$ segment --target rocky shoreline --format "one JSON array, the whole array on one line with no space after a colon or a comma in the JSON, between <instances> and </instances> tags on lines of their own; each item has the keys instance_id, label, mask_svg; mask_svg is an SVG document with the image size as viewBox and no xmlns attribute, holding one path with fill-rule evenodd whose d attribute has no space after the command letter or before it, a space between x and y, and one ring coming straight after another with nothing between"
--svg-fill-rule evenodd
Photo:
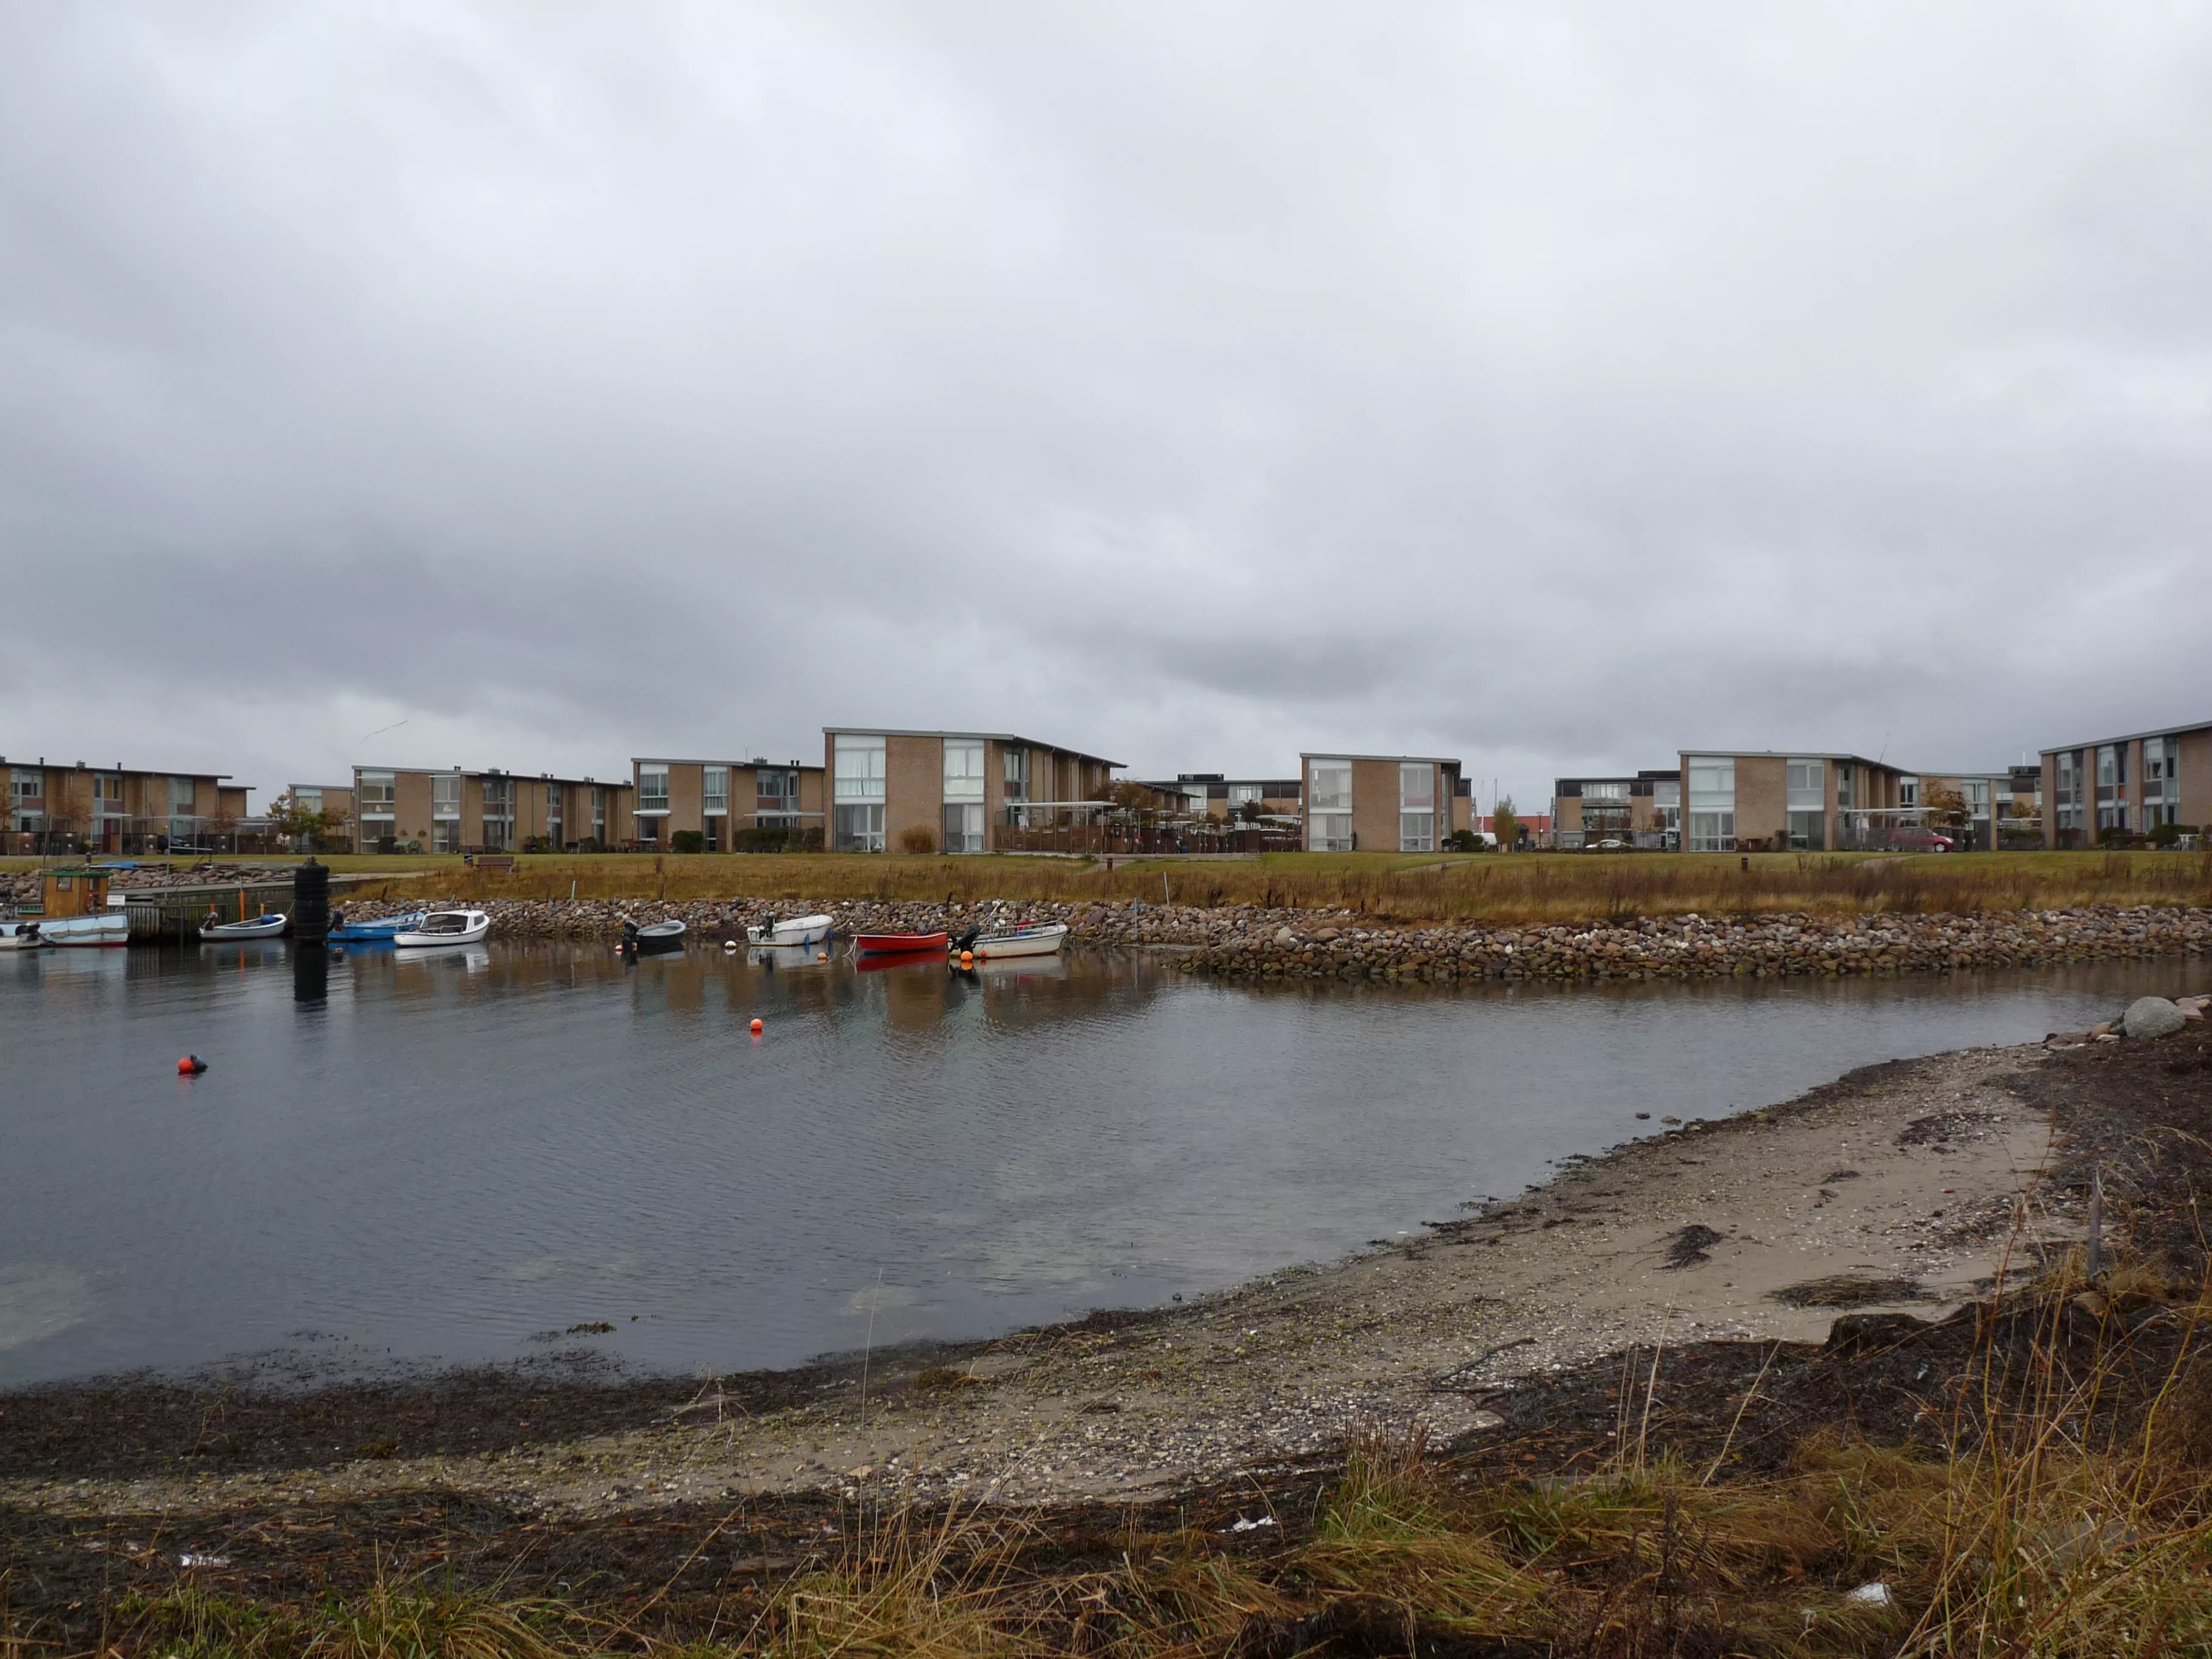
<instances>
[{"instance_id":1,"label":"rocky shoreline","mask_svg":"<svg viewBox=\"0 0 2212 1659\"><path fill-rule=\"evenodd\" d=\"M1395 924L1350 912L1117 903L986 902L933 904L784 901L772 907L776 915L830 914L840 936L864 931L953 932L1026 920L1067 922L1072 942L1091 947L1173 950L1182 972L1238 979L1417 981L1708 979L1735 977L1873 975L2045 966L2063 963L2203 954L2212 948L2212 910L2185 907L2089 908L1957 915L1680 916L1547 927L1489 927L1464 923ZM743 941L744 924L762 920L770 908L758 901L700 901L682 904L639 901L489 900L474 902L493 915L493 936L510 939L614 939L625 923L681 917L701 939ZM365 916L409 908L407 905L348 902L349 912Z\"/></svg>"}]
</instances>

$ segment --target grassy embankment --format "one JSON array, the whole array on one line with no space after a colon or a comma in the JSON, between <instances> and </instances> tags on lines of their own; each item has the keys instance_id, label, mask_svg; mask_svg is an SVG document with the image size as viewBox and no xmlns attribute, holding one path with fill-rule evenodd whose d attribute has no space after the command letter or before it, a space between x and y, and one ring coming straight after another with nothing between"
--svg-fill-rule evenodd
<instances>
[{"instance_id":1,"label":"grassy embankment","mask_svg":"<svg viewBox=\"0 0 2212 1659\"><path fill-rule=\"evenodd\" d=\"M1008 856L618 854L521 856L513 873L466 869L457 858L333 857L332 867L345 872L395 872L389 895L483 899L693 899L1094 902L1109 900L1352 909L1379 919L1462 921L1518 924L1701 913L1778 912L1954 914L2092 905L2212 904L2212 854L2166 853L2057 853L1918 855L1776 854L1732 855L1539 854L1507 855L1277 854L1241 860L1097 861Z\"/></svg>"},{"instance_id":2,"label":"grassy embankment","mask_svg":"<svg viewBox=\"0 0 2212 1659\"><path fill-rule=\"evenodd\" d=\"M112 1603L100 1645L105 1653L189 1659L581 1659L615 1652L708 1659L851 1654L963 1659L1421 1653L1620 1659L1663 1655L2110 1656L2204 1652L2212 1638L2212 1408L2191 1351L2207 1301L2123 1270L2094 1297L2107 1332L2149 1309L2185 1326L2179 1357L2147 1378L2114 1337L2084 1367L2069 1363L2085 1293L2078 1256L2014 1311L2027 1340L1984 1347L1948 1410L1935 1407L1951 1456L1813 1437L1778 1474L1714 1479L1722 1461L1645 1455L1650 1401L1637 1365L1622 1370L1611 1461L1577 1480L1480 1479L1425 1454L1419 1436L1355 1429L1342 1472L1307 1514L1282 1513L1255 1541L1155 1517L1070 1553L1051 1518L975 1512L850 1516L827 1547L684 1598L645 1583L551 1600L509 1596L429 1576L316 1600L241 1601L187 1588ZM746 1523L739 1509L692 1554L733 1555ZM27 1632L11 1644L0 1611L0 1651L29 1656Z\"/></svg>"}]
</instances>

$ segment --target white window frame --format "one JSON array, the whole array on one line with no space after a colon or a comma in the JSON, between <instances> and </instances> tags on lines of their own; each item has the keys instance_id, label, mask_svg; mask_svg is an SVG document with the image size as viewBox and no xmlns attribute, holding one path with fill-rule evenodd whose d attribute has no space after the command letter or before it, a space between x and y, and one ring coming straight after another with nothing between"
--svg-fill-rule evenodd
<instances>
[{"instance_id":1,"label":"white window frame","mask_svg":"<svg viewBox=\"0 0 2212 1659\"><path fill-rule=\"evenodd\" d=\"M635 816L641 818L667 817L670 812L669 766L665 763L640 764L637 770Z\"/></svg>"},{"instance_id":2,"label":"white window frame","mask_svg":"<svg viewBox=\"0 0 2212 1659\"><path fill-rule=\"evenodd\" d=\"M986 744L981 739L947 739L943 742L942 798L946 805L984 802L986 796Z\"/></svg>"},{"instance_id":3,"label":"white window frame","mask_svg":"<svg viewBox=\"0 0 2212 1659\"><path fill-rule=\"evenodd\" d=\"M885 800L886 740L881 734L838 733L834 736L833 776L833 805L881 804Z\"/></svg>"},{"instance_id":4,"label":"white window frame","mask_svg":"<svg viewBox=\"0 0 2212 1659\"><path fill-rule=\"evenodd\" d=\"M707 765L702 767L702 815L705 817L721 817L728 815L729 769L726 765Z\"/></svg>"}]
</instances>

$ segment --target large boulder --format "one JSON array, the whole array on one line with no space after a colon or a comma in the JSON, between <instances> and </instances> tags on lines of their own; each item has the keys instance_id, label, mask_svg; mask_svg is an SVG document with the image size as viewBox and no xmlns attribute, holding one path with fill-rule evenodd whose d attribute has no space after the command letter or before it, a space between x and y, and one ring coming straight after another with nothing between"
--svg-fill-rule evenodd
<instances>
[{"instance_id":1,"label":"large boulder","mask_svg":"<svg viewBox=\"0 0 2212 1659\"><path fill-rule=\"evenodd\" d=\"M2168 1036L2180 1030L2185 1022L2184 1012L2172 1001L2154 995L2138 999L2129 1008L2122 1023L2125 1036L2134 1040L2147 1040Z\"/></svg>"}]
</instances>

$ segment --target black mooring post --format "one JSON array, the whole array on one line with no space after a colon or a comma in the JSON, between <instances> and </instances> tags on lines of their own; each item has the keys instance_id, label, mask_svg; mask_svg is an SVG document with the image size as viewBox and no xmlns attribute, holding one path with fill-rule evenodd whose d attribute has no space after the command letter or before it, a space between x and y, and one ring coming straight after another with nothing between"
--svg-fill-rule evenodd
<instances>
[{"instance_id":1,"label":"black mooring post","mask_svg":"<svg viewBox=\"0 0 2212 1659\"><path fill-rule=\"evenodd\" d=\"M312 857L295 870L292 931L295 940L303 945L319 947L325 943L329 929L329 871Z\"/></svg>"}]
</instances>

